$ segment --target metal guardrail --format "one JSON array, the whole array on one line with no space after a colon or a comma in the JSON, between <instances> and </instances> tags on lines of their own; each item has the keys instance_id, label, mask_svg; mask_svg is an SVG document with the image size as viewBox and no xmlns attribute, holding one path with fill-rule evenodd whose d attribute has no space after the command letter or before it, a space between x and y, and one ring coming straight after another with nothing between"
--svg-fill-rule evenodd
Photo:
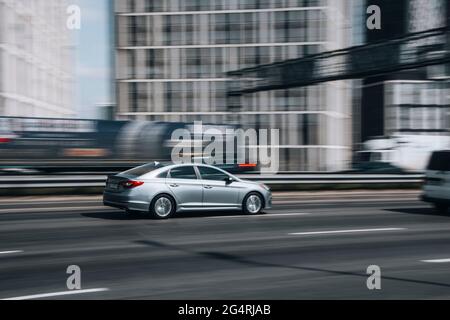
<instances>
[{"instance_id":1,"label":"metal guardrail","mask_svg":"<svg viewBox=\"0 0 450 320\"><path fill-rule=\"evenodd\" d=\"M262 182L269 185L273 184L277 184L281 185L286 184L298 184L302 185L315 184L325 184L329 185L334 184L401 184L407 183L415 184L420 183L424 180L424 175L418 175L376 174L316 174L312 175L306 174L302 174L298 175L285 175L287 176L269 175L249 176L241 175L240 178Z\"/></svg>"},{"instance_id":2,"label":"metal guardrail","mask_svg":"<svg viewBox=\"0 0 450 320\"><path fill-rule=\"evenodd\" d=\"M255 175L250 174L246 175L238 175L240 178L264 183L268 185L304 185L321 184L326 185L371 184L417 184L423 181L424 175L420 174L303 174L281 175ZM107 176L103 175L82 175L78 176L74 175L60 175L56 176L0 176L0 190L11 189L59 188L104 187Z\"/></svg>"}]
</instances>

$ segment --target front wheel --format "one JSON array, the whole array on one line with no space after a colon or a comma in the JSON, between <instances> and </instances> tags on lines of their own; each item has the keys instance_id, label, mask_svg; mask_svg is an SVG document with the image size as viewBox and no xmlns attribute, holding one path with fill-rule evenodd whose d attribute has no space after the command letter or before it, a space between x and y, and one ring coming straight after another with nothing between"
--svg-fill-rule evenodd
<instances>
[{"instance_id":1,"label":"front wheel","mask_svg":"<svg viewBox=\"0 0 450 320\"><path fill-rule=\"evenodd\" d=\"M264 201L261 195L255 192L252 192L246 196L243 202L243 211L245 214L252 215L260 214L264 206L263 205Z\"/></svg>"},{"instance_id":2,"label":"front wheel","mask_svg":"<svg viewBox=\"0 0 450 320\"><path fill-rule=\"evenodd\" d=\"M175 202L170 196L166 195L160 195L155 198L152 202L150 208L150 212L153 218L160 219L167 219L171 217L175 214L176 208Z\"/></svg>"}]
</instances>

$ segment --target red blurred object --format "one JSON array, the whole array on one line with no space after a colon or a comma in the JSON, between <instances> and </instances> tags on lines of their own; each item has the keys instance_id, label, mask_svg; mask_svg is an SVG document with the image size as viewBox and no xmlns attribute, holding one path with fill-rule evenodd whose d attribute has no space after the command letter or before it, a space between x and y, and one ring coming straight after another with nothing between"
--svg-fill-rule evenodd
<instances>
[{"instance_id":1,"label":"red blurred object","mask_svg":"<svg viewBox=\"0 0 450 320\"><path fill-rule=\"evenodd\" d=\"M138 187L144 184L145 183L141 181L129 180L128 181L122 182L121 185L125 188L130 189Z\"/></svg>"},{"instance_id":2,"label":"red blurred object","mask_svg":"<svg viewBox=\"0 0 450 320\"><path fill-rule=\"evenodd\" d=\"M8 143L12 141L12 139L8 138L4 138L0 137L0 143Z\"/></svg>"},{"instance_id":3,"label":"red blurred object","mask_svg":"<svg viewBox=\"0 0 450 320\"><path fill-rule=\"evenodd\" d=\"M241 168L254 168L258 165L254 164L239 164L238 166Z\"/></svg>"}]
</instances>

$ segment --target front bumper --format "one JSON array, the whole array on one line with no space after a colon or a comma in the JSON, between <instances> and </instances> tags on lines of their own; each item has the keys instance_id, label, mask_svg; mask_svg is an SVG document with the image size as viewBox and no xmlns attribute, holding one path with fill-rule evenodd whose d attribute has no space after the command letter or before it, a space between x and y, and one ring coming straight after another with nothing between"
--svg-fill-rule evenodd
<instances>
[{"instance_id":1,"label":"front bumper","mask_svg":"<svg viewBox=\"0 0 450 320\"><path fill-rule=\"evenodd\" d=\"M425 202L431 203L442 204L450 205L450 199L440 198L431 197L424 194L423 193L420 197L421 200Z\"/></svg>"},{"instance_id":2,"label":"front bumper","mask_svg":"<svg viewBox=\"0 0 450 320\"><path fill-rule=\"evenodd\" d=\"M272 194L271 192L267 192L264 194L265 202L265 209L271 209L272 207Z\"/></svg>"}]
</instances>

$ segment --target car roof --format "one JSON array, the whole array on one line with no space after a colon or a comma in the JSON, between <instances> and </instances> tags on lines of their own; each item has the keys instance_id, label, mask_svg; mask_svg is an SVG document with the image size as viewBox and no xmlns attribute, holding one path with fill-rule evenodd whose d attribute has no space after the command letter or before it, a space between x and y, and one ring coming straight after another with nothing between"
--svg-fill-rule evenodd
<instances>
[{"instance_id":1,"label":"car roof","mask_svg":"<svg viewBox=\"0 0 450 320\"><path fill-rule=\"evenodd\" d=\"M174 164L166 166L160 169L170 169L178 167L186 166L190 166L207 167L212 168L220 170L222 169L216 167L212 165L203 164L199 163L186 163L182 164Z\"/></svg>"},{"instance_id":2,"label":"car roof","mask_svg":"<svg viewBox=\"0 0 450 320\"><path fill-rule=\"evenodd\" d=\"M434 154L441 154L450 153L450 150L437 150L432 153Z\"/></svg>"},{"instance_id":3,"label":"car roof","mask_svg":"<svg viewBox=\"0 0 450 320\"><path fill-rule=\"evenodd\" d=\"M220 168L210 165L199 163L185 163L183 164L173 164L167 165L156 170L155 170L151 172L156 174L154 175L157 175L165 171L171 170L171 169L179 167L188 166L192 166L203 167L212 168L226 173L229 174L228 172Z\"/></svg>"}]
</instances>

